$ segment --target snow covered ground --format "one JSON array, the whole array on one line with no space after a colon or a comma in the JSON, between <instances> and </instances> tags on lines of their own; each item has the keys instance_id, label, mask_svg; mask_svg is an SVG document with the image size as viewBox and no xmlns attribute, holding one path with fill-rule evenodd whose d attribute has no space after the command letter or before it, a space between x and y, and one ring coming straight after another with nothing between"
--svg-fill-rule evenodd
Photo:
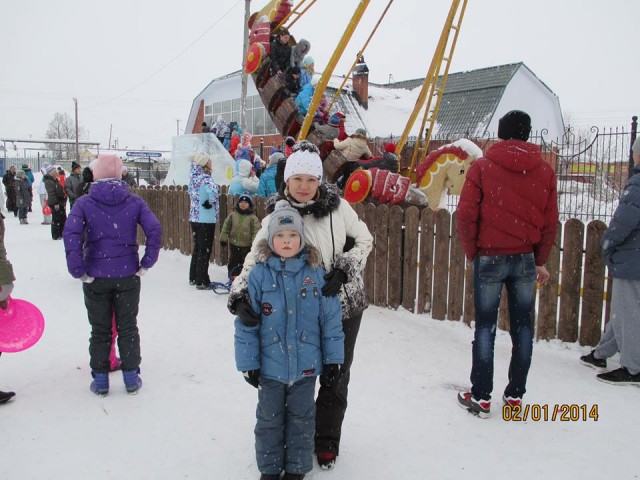
<instances>
[{"instance_id":1,"label":"snow covered ground","mask_svg":"<svg viewBox=\"0 0 640 480\"><path fill-rule=\"evenodd\" d=\"M89 392L88 342L89 330L80 284L67 273L62 242L51 240L48 226L41 225L41 214L32 213L29 225L21 226L13 216L6 218L6 247L17 277L14 297L30 300L41 308L46 318L46 330L40 342L29 350L0 357L0 389L17 391L14 401L0 407L1 477L12 480L49 479L83 480L256 479L253 433L256 393L235 370L233 350L233 318L225 308L226 298L187 285L188 258L172 251L162 251L157 265L144 277L139 322L141 330L144 386L137 396L126 395L119 372L111 374L111 392L102 399ZM451 479L472 478L493 480L639 478L636 442L640 424L640 388L611 386L595 380L595 371L578 364L578 356L590 350L576 345L551 342L536 343L526 400L531 405L547 406L550 417L555 404L598 406L598 421L537 421L515 422L503 420L499 402L494 400L493 415L488 421L475 418L458 407L455 392L468 386L473 331L461 323L432 320L429 316L372 307L365 311L353 368L349 410L345 420L341 453L335 471L314 470L307 478L316 480ZM507 334L499 332L496 349L495 397L499 399L506 382L510 344ZM212 279L224 279L225 268L211 265Z\"/></svg>"}]
</instances>

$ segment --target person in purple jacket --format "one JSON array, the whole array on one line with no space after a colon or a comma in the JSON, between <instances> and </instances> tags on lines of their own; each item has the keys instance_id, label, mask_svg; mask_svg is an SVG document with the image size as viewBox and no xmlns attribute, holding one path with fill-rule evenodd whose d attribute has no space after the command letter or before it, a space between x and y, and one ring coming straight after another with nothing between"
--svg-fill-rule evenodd
<instances>
[{"instance_id":1,"label":"person in purple jacket","mask_svg":"<svg viewBox=\"0 0 640 480\"><path fill-rule=\"evenodd\" d=\"M93 380L89 390L102 397L109 392L109 358L112 334L112 318L115 314L125 390L131 394L137 393L142 384L140 377L140 341L137 318L141 286L141 276L156 263L161 245L162 232L160 223L143 199L131 193L127 185L120 180L122 163L118 156L109 155L99 157L93 169L94 182L88 194L77 199L66 223L63 234L68 270L73 277L82 280L85 304L91 329L89 352ZM140 259L138 254L137 225L141 226L146 238L145 255Z\"/></svg>"}]
</instances>

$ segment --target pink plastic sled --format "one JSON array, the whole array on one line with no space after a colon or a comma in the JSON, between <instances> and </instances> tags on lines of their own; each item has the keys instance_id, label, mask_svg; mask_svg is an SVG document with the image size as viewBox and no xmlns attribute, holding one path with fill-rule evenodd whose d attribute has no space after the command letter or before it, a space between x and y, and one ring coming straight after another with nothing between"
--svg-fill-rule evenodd
<instances>
[{"instance_id":1,"label":"pink plastic sled","mask_svg":"<svg viewBox=\"0 0 640 480\"><path fill-rule=\"evenodd\" d=\"M44 332L44 319L40 310L34 305L26 300L16 299L9 297L7 309L5 310L0 309L0 352L17 352L25 350L36 344Z\"/></svg>"}]
</instances>

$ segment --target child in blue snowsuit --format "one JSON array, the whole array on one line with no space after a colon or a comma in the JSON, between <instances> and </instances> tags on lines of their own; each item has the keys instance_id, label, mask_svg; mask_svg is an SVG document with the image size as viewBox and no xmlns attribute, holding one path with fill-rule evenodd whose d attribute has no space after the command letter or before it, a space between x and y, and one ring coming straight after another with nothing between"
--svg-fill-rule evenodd
<instances>
[{"instance_id":1,"label":"child in blue snowsuit","mask_svg":"<svg viewBox=\"0 0 640 480\"><path fill-rule=\"evenodd\" d=\"M321 259L319 252L313 246L305 245L303 221L298 212L284 199L277 203L268 221L268 240L262 240L256 245L257 263L249 273L248 292L252 308L260 314L260 321L253 325L244 325L239 316L235 321L235 353L237 369L243 373L246 381L258 389L257 423L255 429L256 457L262 480L277 480L283 471L285 480L301 480L312 468L312 461L315 424L315 380L320 373L331 381L337 381L344 358L344 337L340 302L337 296L327 297L322 295L325 270L320 267Z\"/></svg>"}]
</instances>

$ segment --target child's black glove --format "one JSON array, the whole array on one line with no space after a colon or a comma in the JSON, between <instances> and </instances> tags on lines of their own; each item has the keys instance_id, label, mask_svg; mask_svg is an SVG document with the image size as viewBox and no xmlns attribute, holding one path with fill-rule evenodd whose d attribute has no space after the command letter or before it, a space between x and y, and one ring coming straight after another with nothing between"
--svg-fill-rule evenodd
<instances>
[{"instance_id":1,"label":"child's black glove","mask_svg":"<svg viewBox=\"0 0 640 480\"><path fill-rule=\"evenodd\" d=\"M259 381L260 371L261 370L257 369L256 370L252 370L244 372L242 372L244 377L245 381L254 387L257 388L259 387Z\"/></svg>"},{"instance_id":2,"label":"child's black glove","mask_svg":"<svg viewBox=\"0 0 640 480\"><path fill-rule=\"evenodd\" d=\"M225 241L220 241L220 245L221 247L225 247L227 246L227 242Z\"/></svg>"},{"instance_id":3,"label":"child's black glove","mask_svg":"<svg viewBox=\"0 0 640 480\"><path fill-rule=\"evenodd\" d=\"M211 209L213 207L209 201L210 200L206 200L206 201L202 203L202 206L206 209Z\"/></svg>"},{"instance_id":4,"label":"child's black glove","mask_svg":"<svg viewBox=\"0 0 640 480\"><path fill-rule=\"evenodd\" d=\"M322 293L325 297L334 296L338 294L343 284L346 283L347 277L345 273L341 270L336 268L323 276L326 282L322 289Z\"/></svg>"},{"instance_id":5,"label":"child's black glove","mask_svg":"<svg viewBox=\"0 0 640 480\"><path fill-rule=\"evenodd\" d=\"M253 308L245 299L240 299L235 302L234 307L235 314L239 317L241 321L245 326L252 327L257 326L260 322L260 316L254 312Z\"/></svg>"},{"instance_id":6,"label":"child's black glove","mask_svg":"<svg viewBox=\"0 0 640 480\"><path fill-rule=\"evenodd\" d=\"M324 365L320 380L321 385L331 389L335 387L340 376L340 364L327 364Z\"/></svg>"}]
</instances>

